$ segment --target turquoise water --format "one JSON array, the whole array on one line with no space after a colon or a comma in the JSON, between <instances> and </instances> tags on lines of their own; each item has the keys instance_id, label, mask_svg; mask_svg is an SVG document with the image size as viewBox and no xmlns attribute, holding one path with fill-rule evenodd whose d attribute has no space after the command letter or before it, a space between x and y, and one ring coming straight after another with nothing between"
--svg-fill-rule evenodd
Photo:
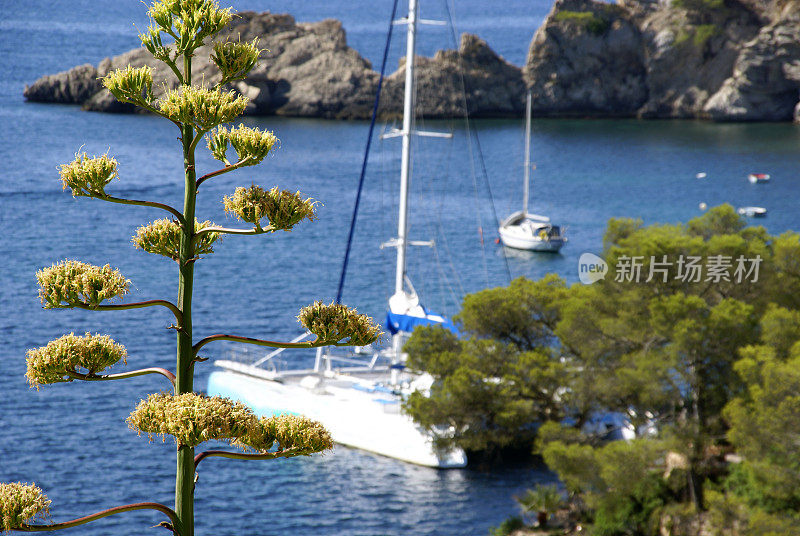
<instances>
[{"instance_id":1,"label":"turquoise water","mask_svg":"<svg viewBox=\"0 0 800 536\"><path fill-rule=\"evenodd\" d=\"M153 117L88 114L75 107L23 103L21 88L40 76L127 50L137 44L131 20L144 27L141 3L101 1L46 2L6 3L0 29L0 123L2 127L0 197L4 269L0 271L0 430L0 481L38 481L53 501L53 519L60 521L113 505L144 500L172 503L173 446L148 442L127 429L124 420L139 398L167 386L153 375L116 383L59 385L32 392L24 381L24 351L71 331L107 332L129 349L131 367L173 365L174 341L169 314L156 309L108 313L42 310L36 297L34 271L65 257L114 265L132 280L134 299L174 298L176 269L170 262L133 250L129 239L137 226L163 216L156 211L73 198L61 191L56 169L81 147L92 154L109 151L119 159L122 179L112 186L117 195L181 203L181 156L173 127ZM718 125L694 122L572 121L534 121L534 179L532 208L566 227L570 241L559 256L512 253L508 259L511 276L539 277L550 271L576 282L578 257L585 251L599 252L606 220L611 217L641 217L646 223L683 221L699 214L698 203L765 206L770 214L762 222L772 233L800 227L798 215L800 128L790 125ZM443 472L421 468L340 447L330 456L260 464L211 458L202 466L197 495L197 534L444 535L482 534L516 510L511 495L553 477L541 468L510 465L488 473L472 469ZM322 202L319 221L276 236L223 240L216 253L196 266L195 334L228 333L287 339L296 335L295 311L315 299L334 297L367 127L367 123L260 117L246 122L277 132L282 148L262 166L205 182L199 198L199 216L234 225L223 213L219 200L237 185L252 183L298 189ZM508 282L505 264L495 238L486 182L470 178L480 162L470 159L463 125L457 125L452 142L434 140L418 147L412 198L412 239L436 239L436 250L415 248L409 261L412 280L431 308L452 314L464 293ZM393 251L378 249L394 233L398 140L376 141L343 301L380 318L393 281ZM477 32L509 60L521 65L531 36L549 7L545 1L492 4L459 1L456 12L461 28ZM488 120L476 124L497 209L501 216L518 208L521 189L522 121ZM236 2L236 8L293 12L299 21L334 16L343 19L350 43L375 62L381 51L388 1L370 13L354 2ZM74 534L135 534L161 520L146 514L126 514L70 531ZM447 43L447 33L433 29L422 44L428 52ZM771 173L770 185L750 185L745 178L750 171ZM212 364L199 366L197 385L204 386ZM222 357L224 348L208 346L209 357ZM198 166L211 170L212 160L203 154ZM441 16L442 9L430 8L424 16Z\"/></svg>"}]
</instances>

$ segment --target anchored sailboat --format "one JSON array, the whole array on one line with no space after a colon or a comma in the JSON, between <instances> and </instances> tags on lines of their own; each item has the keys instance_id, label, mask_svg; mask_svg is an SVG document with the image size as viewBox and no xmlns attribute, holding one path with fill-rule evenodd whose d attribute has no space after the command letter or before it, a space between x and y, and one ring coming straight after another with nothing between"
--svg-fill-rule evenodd
<instances>
[{"instance_id":1,"label":"anchored sailboat","mask_svg":"<svg viewBox=\"0 0 800 536\"><path fill-rule=\"evenodd\" d=\"M459 449L444 451L435 448L433 435L417 425L402 411L401 404L404 397L417 390L425 392L433 382L431 375L411 373L405 369L402 348L405 339L417 325L438 324L454 330L454 326L445 318L422 306L405 269L408 245L432 245L432 242L409 241L408 236L408 202L411 171L411 135L447 136L443 134L416 131L413 125L416 31L419 20L417 0L409 0L408 16L396 22L407 25L407 42L403 125L401 130L394 130L383 137L402 137L398 228L396 237L381 246L397 247L394 293L389 300L386 328L392 335L392 347L374 351L369 348L358 348L348 355L336 355L327 349L318 348L314 369L282 371L267 369L283 350L277 350L251 363L223 359L214 363L223 370L213 372L209 377L208 392L241 400L262 414L285 413L303 414L325 424L335 442L421 465L442 468L466 466L466 455ZM441 430L444 435L451 431Z\"/></svg>"},{"instance_id":2,"label":"anchored sailboat","mask_svg":"<svg viewBox=\"0 0 800 536\"><path fill-rule=\"evenodd\" d=\"M558 252L567 240L560 227L551 223L548 217L528 213L530 176L531 165L530 160L531 119L532 113L532 96L528 91L526 105L526 121L523 194L523 209L510 215L501 222L498 231L503 244L507 247L524 250L546 252Z\"/></svg>"}]
</instances>

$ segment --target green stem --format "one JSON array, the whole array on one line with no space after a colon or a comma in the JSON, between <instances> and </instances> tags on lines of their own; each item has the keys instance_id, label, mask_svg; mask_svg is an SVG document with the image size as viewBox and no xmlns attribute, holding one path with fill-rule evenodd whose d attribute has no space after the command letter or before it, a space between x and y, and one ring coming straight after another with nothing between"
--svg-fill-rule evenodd
<instances>
[{"instance_id":1,"label":"green stem","mask_svg":"<svg viewBox=\"0 0 800 536\"><path fill-rule=\"evenodd\" d=\"M47 525L24 525L11 529L16 531L29 532L52 531L70 528L82 525L98 519L120 513L138 510L149 509L156 510L163 513L168 516L172 523L173 532L180 536L186 536L180 529L180 522L175 512L166 506L159 503L149 502L143 502L124 505L108 509L66 522Z\"/></svg>"},{"instance_id":2,"label":"green stem","mask_svg":"<svg viewBox=\"0 0 800 536\"><path fill-rule=\"evenodd\" d=\"M98 196L96 198L106 201L122 204L145 206L157 208L164 210L175 216L181 226L185 226L185 221L182 214L176 209L168 205L156 202L136 200L124 199L106 195L102 197Z\"/></svg>"},{"instance_id":3,"label":"green stem","mask_svg":"<svg viewBox=\"0 0 800 536\"><path fill-rule=\"evenodd\" d=\"M222 341L239 342L243 343L276 348L315 348L321 346L353 346L348 342L338 342L324 341L317 338L313 341L292 343L258 339L233 335L221 334L217 334L200 339L194 346L194 352L196 356L202 347L209 343L217 341Z\"/></svg>"},{"instance_id":4,"label":"green stem","mask_svg":"<svg viewBox=\"0 0 800 536\"><path fill-rule=\"evenodd\" d=\"M191 314L194 264L191 260L195 257L194 244L194 226L183 226L181 233L179 257L178 307L182 315L182 329L177 331L177 363L175 389L176 395L193 392L193 365L195 355L192 346L192 319ZM175 510L183 529L183 536L194 536L193 515L194 471L194 448L180 445L177 454L175 500ZM185 179L183 219L187 222L195 222L196 194L196 180L194 146L194 129L189 123L181 126ZM184 54L184 80L187 85L192 83L191 51Z\"/></svg>"},{"instance_id":5,"label":"green stem","mask_svg":"<svg viewBox=\"0 0 800 536\"><path fill-rule=\"evenodd\" d=\"M262 453L248 453L234 452L219 450L213 450L205 451L195 456L194 462L196 467L204 458L215 456L233 459L252 460L262 460L269 459L286 458L304 455L308 455L308 451L293 449L287 449L282 451Z\"/></svg>"},{"instance_id":6,"label":"green stem","mask_svg":"<svg viewBox=\"0 0 800 536\"><path fill-rule=\"evenodd\" d=\"M213 232L223 234L248 235L254 235L275 232L275 229L270 225L264 228L244 229L236 229L220 227L215 227L213 226L204 228L196 233L195 234L195 239L196 241L204 234Z\"/></svg>"},{"instance_id":7,"label":"green stem","mask_svg":"<svg viewBox=\"0 0 800 536\"><path fill-rule=\"evenodd\" d=\"M162 306L170 310L174 315L179 326L182 325L183 316L179 308L170 302L165 300L149 300L124 304L100 305L94 306L83 303L78 303L56 307L59 308L77 308L94 311L97 310L122 310L135 309L156 306Z\"/></svg>"},{"instance_id":8,"label":"green stem","mask_svg":"<svg viewBox=\"0 0 800 536\"><path fill-rule=\"evenodd\" d=\"M168 379L174 387L175 385L175 375L171 372L165 369L158 367L151 367L122 373L108 374L104 375L90 374L85 374L74 371L67 371L67 374L72 378L85 381L105 381L130 378L148 374L160 374Z\"/></svg>"},{"instance_id":9,"label":"green stem","mask_svg":"<svg viewBox=\"0 0 800 536\"><path fill-rule=\"evenodd\" d=\"M240 168L247 165L251 160L250 156L243 159L233 164L227 165L223 168L206 174L197 179L196 186L198 186L207 180L214 177Z\"/></svg>"}]
</instances>

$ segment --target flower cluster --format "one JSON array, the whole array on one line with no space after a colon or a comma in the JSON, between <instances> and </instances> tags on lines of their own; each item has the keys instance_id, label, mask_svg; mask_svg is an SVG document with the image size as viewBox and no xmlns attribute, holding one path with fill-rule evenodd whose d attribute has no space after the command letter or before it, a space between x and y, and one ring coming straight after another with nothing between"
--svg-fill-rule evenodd
<instances>
[{"instance_id":1,"label":"flower cluster","mask_svg":"<svg viewBox=\"0 0 800 536\"><path fill-rule=\"evenodd\" d=\"M216 396L210 397L195 393L176 394L161 393L150 395L147 400L142 400L128 418L130 428L149 437L172 435L179 446L194 447L207 440L229 440L232 444L244 449L251 449L261 453L269 451L277 441L279 451L291 450L294 455L305 455L333 448L330 435L321 424L304 417L283 415L259 419L245 404Z\"/></svg>"},{"instance_id":2,"label":"flower cluster","mask_svg":"<svg viewBox=\"0 0 800 536\"><path fill-rule=\"evenodd\" d=\"M100 267L73 260L65 260L38 271L36 277L40 287L39 296L44 308L52 308L71 307L81 305L96 307L103 301L123 297L129 290L130 281L126 279L116 270L107 265Z\"/></svg>"},{"instance_id":3,"label":"flower cluster","mask_svg":"<svg viewBox=\"0 0 800 536\"><path fill-rule=\"evenodd\" d=\"M151 5L147 12L152 22L146 34L140 34L140 39L145 47L158 59L164 59L165 49L161 41L161 32L175 38L175 46L179 54L190 53L203 44L204 39L218 32L229 23L232 17L230 8L220 9L219 4L213 0L158 0Z\"/></svg>"},{"instance_id":4,"label":"flower cluster","mask_svg":"<svg viewBox=\"0 0 800 536\"><path fill-rule=\"evenodd\" d=\"M265 217L269 220L272 230L284 230L289 231L295 225L306 218L312 221L316 219L315 206L317 202L310 198L304 200L299 192L293 193L287 190L282 191L275 187L268 191L254 185L248 188L238 187L232 196L223 198L225 211L236 215L240 220L260 226L260 220Z\"/></svg>"},{"instance_id":5,"label":"flower cluster","mask_svg":"<svg viewBox=\"0 0 800 536\"><path fill-rule=\"evenodd\" d=\"M157 106L159 111L166 117L174 122L191 125L199 131L206 132L221 124L230 122L244 111L249 99L232 91L226 93L216 89L184 85L176 89L169 89L163 98L159 100Z\"/></svg>"},{"instance_id":6,"label":"flower cluster","mask_svg":"<svg viewBox=\"0 0 800 536\"><path fill-rule=\"evenodd\" d=\"M7 532L19 528L37 517L43 520L47 519L49 515L49 506L51 502L35 484L17 482L15 483L0 483L0 531Z\"/></svg>"},{"instance_id":7,"label":"flower cluster","mask_svg":"<svg viewBox=\"0 0 800 536\"><path fill-rule=\"evenodd\" d=\"M82 337L71 333L49 342L46 346L27 350L27 368L26 377L30 385L38 389L39 385L71 381L69 373L82 372L77 369L84 369L86 374L94 374L115 364L121 360L125 363L127 354L125 347L115 343L109 336L93 335L87 333Z\"/></svg>"},{"instance_id":8,"label":"flower cluster","mask_svg":"<svg viewBox=\"0 0 800 536\"><path fill-rule=\"evenodd\" d=\"M299 322L320 341L327 343L337 343L346 339L349 344L359 346L370 344L383 334L379 326L375 324L372 318L367 315L359 314L356 310L340 304L325 304L319 301L302 309L297 317Z\"/></svg>"},{"instance_id":9,"label":"flower cluster","mask_svg":"<svg viewBox=\"0 0 800 536\"><path fill-rule=\"evenodd\" d=\"M269 451L276 442L278 451L294 450L302 454L311 454L333 448L333 441L329 433L320 423L303 416L282 414L268 417L262 417L251 424L246 434L237 439L232 443L243 448L249 448L259 452Z\"/></svg>"},{"instance_id":10,"label":"flower cluster","mask_svg":"<svg viewBox=\"0 0 800 536\"><path fill-rule=\"evenodd\" d=\"M272 131L264 131L240 125L230 129L223 127L218 128L207 136L207 145L214 158L230 166L226 155L229 145L235 149L240 165L247 166L258 165L279 141Z\"/></svg>"},{"instance_id":11,"label":"flower cluster","mask_svg":"<svg viewBox=\"0 0 800 536\"><path fill-rule=\"evenodd\" d=\"M76 153L74 160L68 164L61 165L59 171L63 189L70 188L73 196L105 197L104 188L117 176L117 161L105 154L98 157L90 157L85 153Z\"/></svg>"},{"instance_id":12,"label":"flower cluster","mask_svg":"<svg viewBox=\"0 0 800 536\"><path fill-rule=\"evenodd\" d=\"M137 229L132 241L135 247L150 253L162 255L178 262L180 257L181 226L173 220L167 218L154 221ZM209 232L201 235L195 245L195 256L213 253L213 244L219 237L219 233ZM199 222L195 220L195 233L201 230L214 225L209 221Z\"/></svg>"},{"instance_id":13,"label":"flower cluster","mask_svg":"<svg viewBox=\"0 0 800 536\"><path fill-rule=\"evenodd\" d=\"M217 41L213 46L213 52L210 57L213 62L221 71L223 80L236 80L243 79L257 63L261 51L258 47L258 38L250 42Z\"/></svg>"},{"instance_id":14,"label":"flower cluster","mask_svg":"<svg viewBox=\"0 0 800 536\"><path fill-rule=\"evenodd\" d=\"M151 67L145 66L139 68L135 68L129 65L124 69L118 69L110 73L101 80L103 84L114 96L119 101L125 103L150 103L153 99L152 87L153 81L153 71Z\"/></svg>"},{"instance_id":15,"label":"flower cluster","mask_svg":"<svg viewBox=\"0 0 800 536\"><path fill-rule=\"evenodd\" d=\"M175 438L178 445L193 447L205 441L212 440L232 439L245 435L255 417L252 411L242 403L216 396L210 397L194 393L175 395L164 393L156 393L141 401L127 419L130 428L140 433L146 433L149 437L171 435Z\"/></svg>"}]
</instances>

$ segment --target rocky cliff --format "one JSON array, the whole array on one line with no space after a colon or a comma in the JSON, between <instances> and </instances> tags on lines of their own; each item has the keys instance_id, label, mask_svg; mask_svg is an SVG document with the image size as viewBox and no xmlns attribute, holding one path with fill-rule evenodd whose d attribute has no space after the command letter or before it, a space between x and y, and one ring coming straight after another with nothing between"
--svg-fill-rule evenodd
<instances>
[{"instance_id":1,"label":"rocky cliff","mask_svg":"<svg viewBox=\"0 0 800 536\"><path fill-rule=\"evenodd\" d=\"M296 23L290 15L243 12L217 38L250 40L258 36L260 47L265 49L259 64L245 80L232 84L231 88L251 98L247 114L342 118L368 118L371 114L379 75L359 53L347 46L345 32L340 22L328 19L317 23ZM521 69L506 62L477 37L464 34L459 51L441 51L433 58L417 57L417 79L420 113L427 117L445 117L461 113L466 105L474 115L495 116L518 116L523 109L524 91ZM42 77L24 90L25 97L32 101L81 104L87 110L111 112L132 112L134 107L118 103L97 79L110 71L130 64L138 67L149 63L155 70L154 80L175 80L166 66L152 59L144 49L137 49L115 57L103 59L98 66L82 65L62 73ZM381 115L394 116L402 113L404 79L402 59L398 71L385 79ZM219 80L218 72L209 59L210 47L206 46L196 52L193 80L214 84ZM162 89L161 84L153 84L157 96Z\"/></svg>"},{"instance_id":2,"label":"rocky cliff","mask_svg":"<svg viewBox=\"0 0 800 536\"><path fill-rule=\"evenodd\" d=\"M717 120L752 120L791 121L800 100L800 1L771 2L767 0L672 0L668 2L650 2L646 0L628 0L615 4L586 0L558 0L543 25L534 36L524 70L525 79L533 91L536 114L555 116L634 116L648 118L707 118Z\"/></svg>"},{"instance_id":3,"label":"rocky cliff","mask_svg":"<svg viewBox=\"0 0 800 536\"><path fill-rule=\"evenodd\" d=\"M464 34L458 50L439 51L433 58L417 57L418 111L424 117L445 117L463 113L465 106L473 116L521 116L526 85L533 91L535 113L540 116L678 118L785 121L800 117L800 0L621 0L616 4L590 0L557 0L545 21L535 34L523 69L507 63L476 36ZM379 75L358 52L347 46L345 33L339 21L327 20L316 23L296 23L290 15L244 12L218 38L260 39L260 46L266 49L258 67L244 80L230 86L252 99L247 113L334 118L368 118L371 112ZM62 73L43 77L24 90L27 100L82 104L85 109L112 112L131 112L133 108L117 103L96 79L118 67L149 64L156 68L156 79L172 80L169 70L139 49L90 65L82 65ZM403 59L397 71L386 78L380 112L384 117L400 115L404 82ZM205 46L196 55L195 81L217 82L218 75Z\"/></svg>"}]
</instances>

